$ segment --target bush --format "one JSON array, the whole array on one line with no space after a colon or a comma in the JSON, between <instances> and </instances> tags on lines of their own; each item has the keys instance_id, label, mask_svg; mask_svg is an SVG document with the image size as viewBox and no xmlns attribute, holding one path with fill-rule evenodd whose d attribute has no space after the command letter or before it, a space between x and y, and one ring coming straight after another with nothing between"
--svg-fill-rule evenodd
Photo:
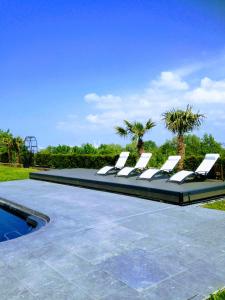
<instances>
[{"instance_id":1,"label":"bush","mask_svg":"<svg viewBox=\"0 0 225 300\"><path fill-rule=\"evenodd\" d=\"M38 166L52 168L90 168L97 169L102 167L106 165L114 165L118 158L118 155L115 156L111 155L104 155L82 154L51 154L37 153L35 156L35 164ZM130 156L128 160L128 165L134 165L136 161L136 157L134 156Z\"/></svg>"},{"instance_id":2,"label":"bush","mask_svg":"<svg viewBox=\"0 0 225 300\"><path fill-rule=\"evenodd\" d=\"M20 157L20 161L23 165L24 168L29 168L29 167L34 165L34 154L32 152L28 151L28 149L24 146L21 151Z\"/></svg>"},{"instance_id":3,"label":"bush","mask_svg":"<svg viewBox=\"0 0 225 300\"><path fill-rule=\"evenodd\" d=\"M8 153L6 152L0 152L0 162L4 163L8 163L9 162Z\"/></svg>"},{"instance_id":4,"label":"bush","mask_svg":"<svg viewBox=\"0 0 225 300\"><path fill-rule=\"evenodd\" d=\"M53 154L37 153L34 158L36 166L51 168L60 168L58 169L67 168L89 168L98 169L104 166L109 165L115 165L119 155L113 155L79 154ZM218 160L215 166L210 173L208 177L211 178L221 178L222 175L225 174L225 157ZM205 156L190 156L185 158L184 165L185 170L195 170L201 162ZM149 163L149 167L160 167L167 157L163 158L156 154L153 154L152 158ZM126 166L134 166L136 163L138 157L134 154L130 154ZM222 169L222 174L221 173Z\"/></svg>"}]
</instances>

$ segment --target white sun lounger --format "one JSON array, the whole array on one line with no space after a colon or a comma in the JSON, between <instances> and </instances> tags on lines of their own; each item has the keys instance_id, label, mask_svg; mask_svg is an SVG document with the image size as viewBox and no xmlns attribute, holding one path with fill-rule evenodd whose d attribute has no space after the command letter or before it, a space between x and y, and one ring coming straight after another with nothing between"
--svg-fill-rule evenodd
<instances>
[{"instance_id":1,"label":"white sun lounger","mask_svg":"<svg viewBox=\"0 0 225 300\"><path fill-rule=\"evenodd\" d=\"M172 176L168 179L169 182L173 182L182 183L183 181L189 177L194 177L192 178L198 177L202 177L202 178L206 177L209 172L212 168L216 162L220 155L218 154L206 154L204 159L196 170L196 172L183 170L178 172Z\"/></svg>"},{"instance_id":2,"label":"white sun lounger","mask_svg":"<svg viewBox=\"0 0 225 300\"><path fill-rule=\"evenodd\" d=\"M97 172L98 175L107 175L110 171L115 170L120 170L124 167L129 155L129 152L121 152L121 153L115 165L116 166L106 166L102 168L98 171Z\"/></svg>"},{"instance_id":3,"label":"white sun lounger","mask_svg":"<svg viewBox=\"0 0 225 300\"><path fill-rule=\"evenodd\" d=\"M162 166L160 169L154 168L152 168L148 169L141 174L138 178L139 179L151 179L155 176L163 173L167 173L167 174L172 172L181 158L181 156L169 156L167 160Z\"/></svg>"},{"instance_id":4,"label":"white sun lounger","mask_svg":"<svg viewBox=\"0 0 225 300\"><path fill-rule=\"evenodd\" d=\"M117 173L117 176L128 176L135 171L140 170L144 170L146 167L152 155L151 153L142 153L140 157L135 166L136 167L125 167L122 169Z\"/></svg>"}]
</instances>

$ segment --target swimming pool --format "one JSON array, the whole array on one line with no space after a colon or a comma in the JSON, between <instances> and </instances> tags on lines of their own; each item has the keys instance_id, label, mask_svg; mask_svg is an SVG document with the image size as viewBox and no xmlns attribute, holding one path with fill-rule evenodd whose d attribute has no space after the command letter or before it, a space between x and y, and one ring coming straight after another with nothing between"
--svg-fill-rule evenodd
<instances>
[{"instance_id":1,"label":"swimming pool","mask_svg":"<svg viewBox=\"0 0 225 300\"><path fill-rule=\"evenodd\" d=\"M16 205L5 201L1 199L0 204L0 242L2 242L13 239L17 238L30 233L37 230L46 224L49 220L43 217L35 215L33 212L26 208L19 207Z\"/></svg>"}]
</instances>

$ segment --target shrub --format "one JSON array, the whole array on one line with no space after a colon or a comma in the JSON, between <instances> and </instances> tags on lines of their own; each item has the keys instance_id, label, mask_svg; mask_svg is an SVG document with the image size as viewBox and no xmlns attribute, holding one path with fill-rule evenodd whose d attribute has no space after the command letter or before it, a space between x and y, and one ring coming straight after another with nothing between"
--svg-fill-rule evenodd
<instances>
[{"instance_id":1,"label":"shrub","mask_svg":"<svg viewBox=\"0 0 225 300\"><path fill-rule=\"evenodd\" d=\"M97 169L102 167L106 165L114 165L118 158L118 155L114 156L115 155L104 155L82 154L51 154L37 153L35 156L35 163L37 166L53 168L92 168ZM128 160L128 165L134 165L136 161L136 157L134 156L130 156Z\"/></svg>"},{"instance_id":2,"label":"shrub","mask_svg":"<svg viewBox=\"0 0 225 300\"><path fill-rule=\"evenodd\" d=\"M89 168L98 169L104 166L109 165L115 165L119 155L110 155L88 154L55 154L37 153L34 158L36 167L37 166L52 168ZM185 158L184 165L186 170L195 170L201 162L205 156L190 156ZM224 175L225 173L225 157L218 160L215 166L212 170L209 175L210 178L221 178L221 169ZM152 157L149 163L149 167L160 167L167 157L158 156L156 152ZM131 166L135 166L138 156L133 154L130 154L126 165Z\"/></svg>"},{"instance_id":3,"label":"shrub","mask_svg":"<svg viewBox=\"0 0 225 300\"><path fill-rule=\"evenodd\" d=\"M9 162L8 153L6 152L0 152L0 162L4 163L8 163Z\"/></svg>"}]
</instances>

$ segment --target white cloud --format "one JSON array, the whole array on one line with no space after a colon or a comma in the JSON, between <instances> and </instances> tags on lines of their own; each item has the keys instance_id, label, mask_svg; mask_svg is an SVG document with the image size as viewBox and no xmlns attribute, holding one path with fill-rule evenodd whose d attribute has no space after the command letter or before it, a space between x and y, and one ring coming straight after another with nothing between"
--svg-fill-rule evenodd
<instances>
[{"instance_id":1,"label":"white cloud","mask_svg":"<svg viewBox=\"0 0 225 300\"><path fill-rule=\"evenodd\" d=\"M84 96L85 101L88 103L95 103L97 108L102 109L115 109L119 107L122 101L122 100L120 97L109 94L100 96L95 93L89 93Z\"/></svg>"},{"instance_id":2,"label":"white cloud","mask_svg":"<svg viewBox=\"0 0 225 300\"><path fill-rule=\"evenodd\" d=\"M161 72L160 78L157 80L153 80L150 84L154 87L172 90L186 90L189 88L188 83L182 80L181 76L177 73L176 73L169 71L168 71Z\"/></svg>"},{"instance_id":3,"label":"white cloud","mask_svg":"<svg viewBox=\"0 0 225 300\"><path fill-rule=\"evenodd\" d=\"M218 81L214 81L207 77L206 77L201 80L200 86L194 89L186 94L185 97L189 100L196 103L224 103L225 105L225 79L223 79Z\"/></svg>"},{"instance_id":4,"label":"white cloud","mask_svg":"<svg viewBox=\"0 0 225 300\"><path fill-rule=\"evenodd\" d=\"M133 121L138 120L145 121L149 118L158 123L161 122L162 113L172 108L185 108L187 104L193 105L194 110L205 114L210 117L205 121L209 120L210 126L224 120L224 113L214 114L212 108L215 108L215 103L218 111L225 111L225 79L218 80L214 80L207 77L203 77L196 86L192 86L189 80L182 76L182 69L178 69L181 71L172 71L162 72L157 80L152 80L146 88L138 93L132 94L122 95L106 94L100 95L96 93L89 93L84 96L84 100L88 105L88 109L86 114L83 118L79 117L79 123L76 116L67 117L67 119L58 123L58 129L68 130L76 128L78 123L80 127L92 130L97 130L111 132L115 125L120 125L126 119ZM188 74L187 70L183 69L183 74Z\"/></svg>"},{"instance_id":5,"label":"white cloud","mask_svg":"<svg viewBox=\"0 0 225 300\"><path fill-rule=\"evenodd\" d=\"M151 117L156 121L160 121L162 112L171 107L180 105L180 94L188 89L188 83L183 80L180 76L172 72L162 72L158 80L151 81L149 86L146 89L139 93L122 96L117 96L110 94L100 95L93 93L85 95L84 99L91 105L90 109L95 111L86 116L87 121L92 124L101 126L112 127L120 123L125 119L134 120L146 120Z\"/></svg>"}]
</instances>

